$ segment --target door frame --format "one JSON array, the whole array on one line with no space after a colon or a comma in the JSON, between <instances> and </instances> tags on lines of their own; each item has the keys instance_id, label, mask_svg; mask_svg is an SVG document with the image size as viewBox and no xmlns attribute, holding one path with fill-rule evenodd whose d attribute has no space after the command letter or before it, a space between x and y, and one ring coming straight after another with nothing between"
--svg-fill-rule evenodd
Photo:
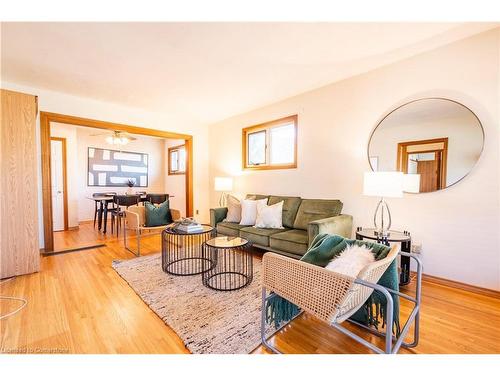
<instances>
[{"instance_id":1,"label":"door frame","mask_svg":"<svg viewBox=\"0 0 500 375\"><path fill-rule=\"evenodd\" d=\"M63 200L64 222L64 229L65 231L69 229L68 218L68 201L67 178L67 157L66 138L60 137L50 137L50 141L60 141L62 144L62 158L63 178L63 182L64 196Z\"/></svg>"},{"instance_id":2,"label":"door frame","mask_svg":"<svg viewBox=\"0 0 500 375\"><path fill-rule=\"evenodd\" d=\"M54 249L52 211L51 166L50 127L51 122L102 129L123 131L134 134L184 140L187 154L185 180L186 178L186 216L193 216L193 136L187 134L177 133L129 125L85 118L49 112L40 111L41 161L42 189L43 216L44 236L44 253L52 253Z\"/></svg>"},{"instance_id":3,"label":"door frame","mask_svg":"<svg viewBox=\"0 0 500 375\"><path fill-rule=\"evenodd\" d=\"M446 187L447 165L448 137L444 138L440 138L423 140L403 142L398 143L397 148L397 161L396 170L407 173L408 159L410 154L419 153L426 153L440 151L441 153L440 165L439 166L440 170L439 189L443 189ZM443 148L423 149L418 151L412 152L414 151L407 152L407 147L409 146L431 144L435 144L438 143L443 143Z\"/></svg>"}]
</instances>

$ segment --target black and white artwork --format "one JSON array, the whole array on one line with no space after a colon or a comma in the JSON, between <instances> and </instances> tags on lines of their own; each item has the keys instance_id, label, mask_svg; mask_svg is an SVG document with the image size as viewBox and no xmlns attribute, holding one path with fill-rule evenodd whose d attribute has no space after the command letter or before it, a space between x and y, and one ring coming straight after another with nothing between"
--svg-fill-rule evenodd
<instances>
[{"instance_id":1,"label":"black and white artwork","mask_svg":"<svg viewBox=\"0 0 500 375\"><path fill-rule=\"evenodd\" d=\"M116 187L127 186L128 180L133 180L136 187L148 187L148 154L113 150L88 147L88 186L93 186Z\"/></svg>"}]
</instances>

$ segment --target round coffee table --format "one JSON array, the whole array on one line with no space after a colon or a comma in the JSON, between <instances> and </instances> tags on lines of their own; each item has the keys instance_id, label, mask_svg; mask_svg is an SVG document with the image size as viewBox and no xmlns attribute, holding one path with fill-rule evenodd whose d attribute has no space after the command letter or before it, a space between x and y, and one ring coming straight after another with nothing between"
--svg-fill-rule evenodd
<instances>
[{"instance_id":1,"label":"round coffee table","mask_svg":"<svg viewBox=\"0 0 500 375\"><path fill-rule=\"evenodd\" d=\"M252 246L250 242L243 238L222 236L223 237L215 237L205 242L204 247L205 253L214 266L202 274L203 285L212 289L220 291L230 291L239 289L244 287L251 283L253 279L253 263Z\"/></svg>"},{"instance_id":2,"label":"round coffee table","mask_svg":"<svg viewBox=\"0 0 500 375\"><path fill-rule=\"evenodd\" d=\"M203 225L202 230L193 233L189 233L178 231L172 226L165 228L162 233L162 267L163 271L173 275L186 276L200 274L213 267L213 262L205 255L203 243L215 236L214 228L208 225Z\"/></svg>"}]
</instances>

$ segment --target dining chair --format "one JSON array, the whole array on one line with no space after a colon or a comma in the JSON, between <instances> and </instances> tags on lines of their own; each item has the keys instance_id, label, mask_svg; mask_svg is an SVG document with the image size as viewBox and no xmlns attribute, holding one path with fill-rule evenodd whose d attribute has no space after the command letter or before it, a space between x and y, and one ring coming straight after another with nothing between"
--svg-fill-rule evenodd
<instances>
[{"instance_id":1,"label":"dining chair","mask_svg":"<svg viewBox=\"0 0 500 375\"><path fill-rule=\"evenodd\" d=\"M97 197L108 196L113 195L113 196L117 194L116 192L101 192L97 193L93 193L92 196L93 197ZM99 201L95 200L95 204L94 221L94 228L95 228L97 216L100 210L99 203Z\"/></svg>"},{"instance_id":2,"label":"dining chair","mask_svg":"<svg viewBox=\"0 0 500 375\"><path fill-rule=\"evenodd\" d=\"M140 195L115 195L113 198L113 208L111 211L111 229L113 234L113 230L116 220L116 235L119 236L119 229L121 226L121 220L124 216L124 212L120 207L125 207L127 208L134 205L138 205L140 201Z\"/></svg>"},{"instance_id":3,"label":"dining chair","mask_svg":"<svg viewBox=\"0 0 500 375\"><path fill-rule=\"evenodd\" d=\"M147 192L145 191L139 191L135 193L139 196L139 202L141 202L144 206L144 202L147 200L146 195L147 197Z\"/></svg>"},{"instance_id":4,"label":"dining chair","mask_svg":"<svg viewBox=\"0 0 500 375\"><path fill-rule=\"evenodd\" d=\"M169 194L147 194L146 197L146 201L148 201L153 204L160 204L164 202L169 199Z\"/></svg>"}]
</instances>

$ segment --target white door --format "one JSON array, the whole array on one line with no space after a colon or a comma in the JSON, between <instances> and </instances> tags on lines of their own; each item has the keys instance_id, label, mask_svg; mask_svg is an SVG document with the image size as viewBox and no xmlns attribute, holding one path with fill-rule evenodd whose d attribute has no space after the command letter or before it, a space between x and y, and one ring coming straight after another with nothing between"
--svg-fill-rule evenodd
<instances>
[{"instance_id":1,"label":"white door","mask_svg":"<svg viewBox=\"0 0 500 375\"><path fill-rule=\"evenodd\" d=\"M64 195L65 193L64 188L63 154L63 142L60 140L51 140L51 175L52 197L53 230L54 231L60 231L65 230L64 219Z\"/></svg>"}]
</instances>

